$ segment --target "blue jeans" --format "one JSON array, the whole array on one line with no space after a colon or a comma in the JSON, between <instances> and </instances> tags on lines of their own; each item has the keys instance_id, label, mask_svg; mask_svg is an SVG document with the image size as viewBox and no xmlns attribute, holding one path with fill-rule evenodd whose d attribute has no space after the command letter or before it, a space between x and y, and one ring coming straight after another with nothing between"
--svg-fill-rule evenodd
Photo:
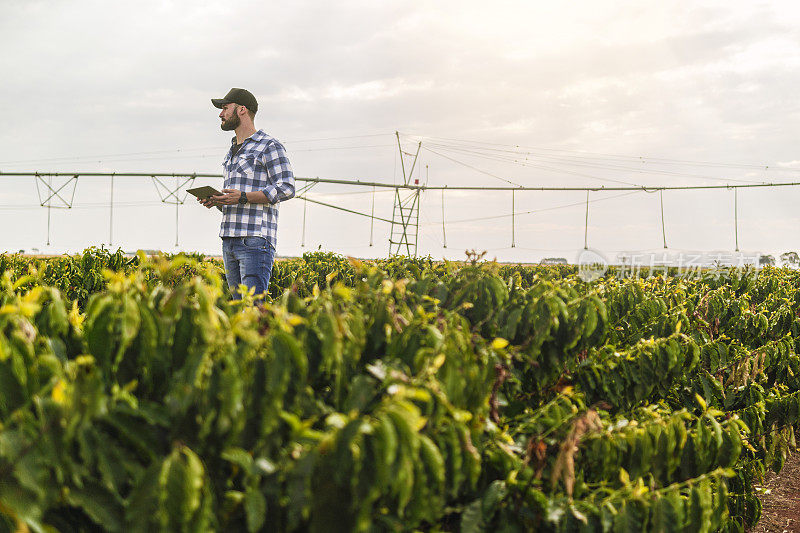
<instances>
[{"instance_id":1,"label":"blue jeans","mask_svg":"<svg viewBox=\"0 0 800 533\"><path fill-rule=\"evenodd\" d=\"M239 285L243 284L249 288L254 288L256 296L267 291L274 260L275 249L268 243L264 237L256 236L247 236L245 237L223 237L223 259L226 272L226 277L233 299L241 299L238 289Z\"/></svg>"}]
</instances>

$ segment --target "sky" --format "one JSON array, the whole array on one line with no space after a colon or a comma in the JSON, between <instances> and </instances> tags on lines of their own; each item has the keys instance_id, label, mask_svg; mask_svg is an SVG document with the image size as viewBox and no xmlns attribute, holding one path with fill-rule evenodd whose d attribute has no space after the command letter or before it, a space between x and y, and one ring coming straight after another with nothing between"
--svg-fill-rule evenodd
<instances>
[{"instance_id":1,"label":"sky","mask_svg":"<svg viewBox=\"0 0 800 533\"><path fill-rule=\"evenodd\" d=\"M210 98L220 98L232 87L247 87L260 102L255 126L284 142L296 176L392 183L402 182L419 147L413 178L432 186L614 187L754 184L800 181L796 139L800 124L800 5L795 2L617 1L595 0L566 2L380 1L212 2L180 1L0 0L0 94L6 105L0 120L0 172L218 173L232 134L222 131ZM463 260L465 250L477 250L501 261L535 262L546 256L574 259L586 245L611 258L620 253L702 251L772 253L800 250L797 228L800 187L686 191L592 191L587 214L585 191L548 192L426 191L421 194L417 254ZM177 207L160 201L165 191L149 177L115 177L113 188L109 177L49 178L72 208L42 207L47 178L0 176L0 251L73 252L92 246L220 253L219 215L188 200ZM390 224L295 198L281 204L277 254L289 257L320 249L360 257L387 257ZM319 184L306 193L306 198L391 220L394 190ZM221 178L198 178L190 184L221 187ZM161 183L173 189L180 181L167 177Z\"/></svg>"}]
</instances>

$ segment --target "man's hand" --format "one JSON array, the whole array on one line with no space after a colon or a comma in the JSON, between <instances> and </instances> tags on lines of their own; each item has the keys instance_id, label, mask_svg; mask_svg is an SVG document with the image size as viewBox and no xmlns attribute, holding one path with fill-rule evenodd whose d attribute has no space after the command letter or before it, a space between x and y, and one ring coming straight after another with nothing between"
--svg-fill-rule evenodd
<instances>
[{"instance_id":1,"label":"man's hand","mask_svg":"<svg viewBox=\"0 0 800 533\"><path fill-rule=\"evenodd\" d=\"M239 199L241 196L241 191L232 189L223 189L222 192L223 194L210 197L212 198L216 205L234 205L238 204Z\"/></svg>"},{"instance_id":2,"label":"man's hand","mask_svg":"<svg viewBox=\"0 0 800 533\"><path fill-rule=\"evenodd\" d=\"M223 194L211 196L204 199L198 198L198 202L208 208L221 205L234 205L238 204L238 201L241 196L241 191L232 189L222 189Z\"/></svg>"},{"instance_id":3,"label":"man's hand","mask_svg":"<svg viewBox=\"0 0 800 533\"><path fill-rule=\"evenodd\" d=\"M201 198L197 198L197 201L202 205L209 209L218 205L214 202L213 197Z\"/></svg>"}]
</instances>

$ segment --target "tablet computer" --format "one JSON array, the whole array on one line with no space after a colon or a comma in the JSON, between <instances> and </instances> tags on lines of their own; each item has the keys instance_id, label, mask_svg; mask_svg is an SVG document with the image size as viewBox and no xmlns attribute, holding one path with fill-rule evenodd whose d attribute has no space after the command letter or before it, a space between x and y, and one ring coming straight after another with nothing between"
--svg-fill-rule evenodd
<instances>
[{"instance_id":1,"label":"tablet computer","mask_svg":"<svg viewBox=\"0 0 800 533\"><path fill-rule=\"evenodd\" d=\"M222 193L214 188L209 186L203 186L198 188L188 189L185 191L200 199L205 199L217 195L221 195Z\"/></svg>"}]
</instances>

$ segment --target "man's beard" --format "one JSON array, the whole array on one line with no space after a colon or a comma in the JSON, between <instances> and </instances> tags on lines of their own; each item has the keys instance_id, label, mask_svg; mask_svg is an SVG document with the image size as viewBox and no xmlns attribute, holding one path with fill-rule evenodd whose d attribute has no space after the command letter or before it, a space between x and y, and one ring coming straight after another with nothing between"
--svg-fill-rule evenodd
<instances>
[{"instance_id":1,"label":"man's beard","mask_svg":"<svg viewBox=\"0 0 800 533\"><path fill-rule=\"evenodd\" d=\"M234 130L240 126L240 119L234 111L234 114L228 119L222 122L221 127L222 131L230 131Z\"/></svg>"}]
</instances>

